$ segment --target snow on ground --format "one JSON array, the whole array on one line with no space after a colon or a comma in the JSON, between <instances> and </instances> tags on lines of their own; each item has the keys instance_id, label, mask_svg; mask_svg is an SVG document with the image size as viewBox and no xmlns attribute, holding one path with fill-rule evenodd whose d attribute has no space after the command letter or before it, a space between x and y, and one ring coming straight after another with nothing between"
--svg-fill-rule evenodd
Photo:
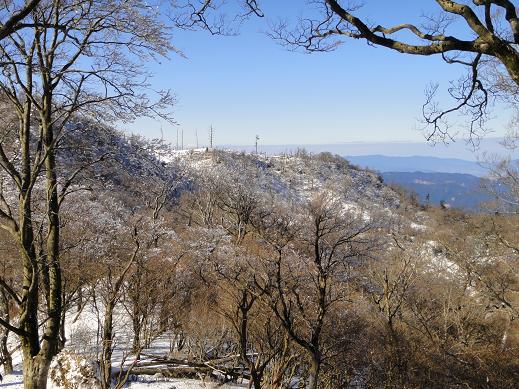
<instances>
[{"instance_id":1,"label":"snow on ground","mask_svg":"<svg viewBox=\"0 0 519 389\"><path fill-rule=\"evenodd\" d=\"M23 388L23 383L22 372L20 371L16 371L12 374L4 376L2 382L0 383L0 387L4 387L8 388L13 389Z\"/></svg>"},{"instance_id":2,"label":"snow on ground","mask_svg":"<svg viewBox=\"0 0 519 389\"><path fill-rule=\"evenodd\" d=\"M246 384L223 385L213 382L203 382L199 380L177 379L164 380L159 378L149 377L138 381L130 382L127 386L127 388L136 389L145 389L149 388L162 389L212 389L214 388L231 389L247 388ZM21 371L15 371L14 374L6 375L0 385L1 388L16 389L23 389L23 380ZM48 389L57 389L49 379L48 384Z\"/></svg>"},{"instance_id":3,"label":"snow on ground","mask_svg":"<svg viewBox=\"0 0 519 389\"><path fill-rule=\"evenodd\" d=\"M411 222L410 225L411 228L416 231L423 232L427 230L427 227L425 225L416 223L417 222Z\"/></svg>"},{"instance_id":4,"label":"snow on ground","mask_svg":"<svg viewBox=\"0 0 519 389\"><path fill-rule=\"evenodd\" d=\"M98 326L97 309L91 304L87 304L79 314L74 310L67 314L66 327L67 345L65 349L82 355L89 360L94 360L99 350L97 346ZM206 379L206 381L190 379L176 379L159 376L143 376L131 376L125 387L135 389L155 388L160 389L195 389L210 388L237 389L247 387L247 382L235 384L223 384ZM167 355L170 350L170 345L175 335L167 332L154 339L149 348L142 351L148 356L141 356L140 362L145 362L148 358L151 362L151 355L162 356ZM131 336L130 325L123 309L119 309L114 321L115 325L116 341L119 345L128 348ZM23 389L22 364L20 352L16 351L13 355L13 361L15 370L14 374L4 375L0 388L17 389ZM114 372L120 367L124 352L116 346L112 359ZM48 384L48 389L64 389L55 385L49 377ZM124 363L125 367L133 362L133 358L129 357ZM80 386L79 389L95 389L90 386ZM98 307L101 312L103 307Z\"/></svg>"},{"instance_id":5,"label":"snow on ground","mask_svg":"<svg viewBox=\"0 0 519 389\"><path fill-rule=\"evenodd\" d=\"M441 251L441 247L438 242L433 240L429 240L424 244L420 257L426 259L427 259L427 263L432 272L440 272L446 276L456 276L463 273L461 268L454 262L448 259L446 255Z\"/></svg>"},{"instance_id":6,"label":"snow on ground","mask_svg":"<svg viewBox=\"0 0 519 389\"><path fill-rule=\"evenodd\" d=\"M128 386L128 388L135 389L147 388L168 389L211 389L215 388L232 389L245 388L248 386L245 384L238 384L230 385L226 384L222 385L218 383L212 382L204 382L196 380L187 380L172 379L166 382L162 381L153 381L153 379L150 379L145 382L144 381L138 382L131 382Z\"/></svg>"}]
</instances>

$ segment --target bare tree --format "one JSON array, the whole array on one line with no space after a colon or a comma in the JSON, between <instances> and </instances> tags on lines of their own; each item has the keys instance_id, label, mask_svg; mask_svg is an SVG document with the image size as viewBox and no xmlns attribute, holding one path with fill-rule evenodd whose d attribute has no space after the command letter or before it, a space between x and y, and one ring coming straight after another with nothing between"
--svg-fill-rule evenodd
<instances>
[{"instance_id":1,"label":"bare tree","mask_svg":"<svg viewBox=\"0 0 519 389\"><path fill-rule=\"evenodd\" d=\"M326 333L330 327L330 315L337 303L344 302L351 291L354 277L353 269L374 249L374 241L368 235L377 226L372 219L364 220L360 217L341 211L340 203L324 193L312 201L296 223L302 225L302 229L294 228L294 222L273 213L274 223L263 227L264 237L272 246L271 254L265 263L265 275L256 277L257 287L267 296L264 301L268 304L294 343L304 350L309 358L308 369L309 388L318 388L322 364L328 357L329 348L326 339Z\"/></svg>"},{"instance_id":2,"label":"bare tree","mask_svg":"<svg viewBox=\"0 0 519 389\"><path fill-rule=\"evenodd\" d=\"M115 345L114 342L114 318L115 308L117 303L121 297L121 290L124 284L127 275L134 264L140 248L140 244L139 240L137 227L134 225L132 236L134 247L120 269L110 264L106 267L107 273L104 278L106 286L106 292L104 295L104 306L102 330L102 349L100 358L101 374L101 385L103 389L108 389L112 387L112 356ZM114 270L118 270L114 275Z\"/></svg>"},{"instance_id":3,"label":"bare tree","mask_svg":"<svg viewBox=\"0 0 519 389\"><path fill-rule=\"evenodd\" d=\"M519 83L519 22L515 2L508 0L475 0L471 2L463 2L436 0L429 3L438 6L438 12L425 15L420 23L420 19L392 26L385 26L371 22L367 16L361 16L361 7L353 2L337 0L320 0L311 2L319 9L320 17L312 16L302 19L295 29L287 28L285 23L278 24L271 36L289 46L315 52L335 50L346 38L366 40L371 45L383 47L405 54L428 56L433 55L441 56L446 63L461 65L467 69L467 75L451 86L449 92L454 101L453 107L445 109L440 108L434 98L438 85L429 88L423 111L425 123L431 128L426 135L428 139L445 139L449 137L449 123L447 119L450 113L460 112L468 118L470 136L478 136L484 128L487 117L487 110L492 98L503 99L498 90L510 96L516 94ZM460 20L465 31L451 32L450 25Z\"/></svg>"},{"instance_id":4,"label":"bare tree","mask_svg":"<svg viewBox=\"0 0 519 389\"><path fill-rule=\"evenodd\" d=\"M333 49L339 44L342 37L366 40L370 43L408 54L423 55L445 54L451 52L465 52L477 54L477 64L482 54L497 58L504 66L512 79L519 85L519 62L515 45L519 43L519 21L514 1L490 0L474 0L472 6L459 2L439 0L435 1L442 11L441 15L431 20L432 24L428 28L409 23L388 27L369 23L357 17L359 6L342 5L347 2L335 0L321 1L324 18L315 20L305 20L301 26L300 35L288 34L289 42L313 51L324 51ZM460 18L471 35L475 35L473 39L465 39L443 34L453 18ZM507 30L498 30L492 7L500 12L500 16L509 25ZM391 37L401 31L409 32L411 37L407 40ZM411 38L419 38L420 44L414 44Z\"/></svg>"},{"instance_id":5,"label":"bare tree","mask_svg":"<svg viewBox=\"0 0 519 389\"><path fill-rule=\"evenodd\" d=\"M13 313L16 302L11 301L13 292L19 284L20 280L15 274L14 268L16 267L17 249L15 243L7 233L3 231L0 234L1 247L0 252L1 260L0 271L2 283L0 293L0 317L6 322L11 323ZM10 343L8 342L11 331L7 327L3 327L0 331L0 353L1 363L3 364L5 373L9 373L13 371L12 357L10 353L14 350L9 350Z\"/></svg>"},{"instance_id":6,"label":"bare tree","mask_svg":"<svg viewBox=\"0 0 519 389\"><path fill-rule=\"evenodd\" d=\"M51 360L58 350L59 329L63 307L62 294L62 272L60 262L60 209L74 181L82 171L81 166L67 177L60 175L58 152L60 144L67 135L81 127L76 120L79 114L97 113L97 120L131 120L137 116L155 114L167 117L162 113L172 101L168 92L160 93L157 101L151 101L146 92L148 84L140 61L159 55L166 55L171 48L164 25L159 21L156 9L142 1L123 2L78 0L71 2L45 0L40 2L31 14L31 26L8 36L0 45L3 67L0 90L9 101L4 106L13 108L18 118L18 129L14 132L16 141L14 149L3 140L0 146L0 164L14 196L2 198L0 213L1 226L13 236L20 248L20 257L24 274L22 287L11 296L19 307L18 325L0 322L20 337L24 359L24 384L26 388L45 388L48 369ZM44 337L40 340L38 310L42 296L46 301ZM44 206L42 215L35 213L36 194L39 190Z\"/></svg>"},{"instance_id":7,"label":"bare tree","mask_svg":"<svg viewBox=\"0 0 519 389\"><path fill-rule=\"evenodd\" d=\"M398 246L385 253L384 257L373 265L372 275L368 289L369 294L379 314L373 320L376 324L379 319L382 324L381 333L381 343L384 347L384 355L387 361L384 366L384 381L387 387L405 387L408 383L408 377L409 371L407 345L408 340L403 332L402 316L406 299L416 277L416 252L410 247L405 247L398 242Z\"/></svg>"},{"instance_id":8,"label":"bare tree","mask_svg":"<svg viewBox=\"0 0 519 389\"><path fill-rule=\"evenodd\" d=\"M240 246L236 247L236 243L222 250L225 256L217 255L213 259L206 278L213 287L218 297L218 303L213 309L229 323L235 335L237 349L241 360L249 375L249 388L261 389L269 384L275 387L286 381L287 370L293 360L291 342L279 321L273 316L272 311L261 302L263 291L257 288L254 282L258 263L258 258L253 254L258 248L257 243L251 237L251 241L240 242Z\"/></svg>"}]
</instances>

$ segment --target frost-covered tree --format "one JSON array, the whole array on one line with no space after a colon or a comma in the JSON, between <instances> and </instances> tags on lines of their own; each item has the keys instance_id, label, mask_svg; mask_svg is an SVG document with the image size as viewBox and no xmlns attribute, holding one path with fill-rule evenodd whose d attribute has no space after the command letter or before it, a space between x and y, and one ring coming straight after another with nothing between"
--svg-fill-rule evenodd
<instances>
[{"instance_id":1,"label":"frost-covered tree","mask_svg":"<svg viewBox=\"0 0 519 389\"><path fill-rule=\"evenodd\" d=\"M302 349L307 357L308 384L310 388L319 388L323 364L333 348L329 342L333 342L327 335L331 328L335 311L348 297L352 290L358 267L376 251L376 241L370 233L379 228L381 219L345 210L341 202L329 194L325 193L311 200L295 218L296 210L279 214L273 213L260 228L262 235L271 247L271 251L265 258L263 262L264 275L256 277L256 287L262 291L265 297L265 301L294 343Z\"/></svg>"},{"instance_id":2,"label":"frost-covered tree","mask_svg":"<svg viewBox=\"0 0 519 389\"><path fill-rule=\"evenodd\" d=\"M62 293L62 272L60 260L61 208L72 184L82 170L81 165L68 176L61 175L59 153L60 146L69 133L78 130L78 116L92 114L99 120L129 120L147 114L162 114L172 100L167 92L159 93L158 100L152 101L146 93L147 85L143 62L156 56L166 55L171 48L168 33L160 19L156 8L142 1L75 1L41 0L30 14L28 25L2 40L0 44L2 71L0 82L3 110L16 113L16 120L13 126L3 127L0 145L0 164L5 182L0 207L0 225L12 235L20 250L20 268L23 272L23 284L13 294L14 301L18 302L19 315L17 325L0 322L19 336L24 359L24 384L26 388L45 388L50 360L58 352L60 320L63 308ZM39 326L44 322L44 336L40 339ZM41 207L38 211L35 195L38 191ZM43 305L44 318L39 312Z\"/></svg>"}]
</instances>

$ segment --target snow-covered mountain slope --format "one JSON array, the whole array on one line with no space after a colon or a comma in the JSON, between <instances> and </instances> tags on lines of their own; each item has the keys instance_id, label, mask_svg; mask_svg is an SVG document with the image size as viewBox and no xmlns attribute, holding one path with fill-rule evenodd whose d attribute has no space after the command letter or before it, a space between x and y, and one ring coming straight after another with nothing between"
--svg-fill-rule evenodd
<instances>
[{"instance_id":1,"label":"snow-covered mountain slope","mask_svg":"<svg viewBox=\"0 0 519 389\"><path fill-rule=\"evenodd\" d=\"M292 155L268 156L217 150L199 150L190 152L173 152L164 158L169 162L185 168L185 178L190 180L195 186L199 180L203 181L209 178L229 181L237 185L246 185L249 189L261 194L273 194L292 201L303 203L315 196L324 192L330 192L337 196L347 205L368 209L397 209L400 205L399 195L392 189L385 185L377 174L351 165L343 158L326 153L312 155L302 152Z\"/></svg>"},{"instance_id":2,"label":"snow-covered mountain slope","mask_svg":"<svg viewBox=\"0 0 519 389\"><path fill-rule=\"evenodd\" d=\"M84 274L104 265L116 267L121 265L110 260L115 252L125 254L134 230L138 227L140 239L151 239L155 234L163 239L174 240L176 226L171 219L152 218L139 213L139 208L152 207L157 198L163 197L168 207L173 208L184 192L195 191L203 186L216 185L219 189L231 191L238 189L268 205L268 198L293 207L304 206L317 196L325 194L340 204L337 212L348 212L369 220L375 215L382 220L402 218L400 210L404 205L399 194L383 182L377 174L351 165L343 158L326 153L311 155L304 152L289 155L269 156L214 150L175 151L163 144L134 137L124 137L119 132L108 130L78 132L76 138L70 138L59 155L61 177L69 176L82 166L87 166L78 176L62 209L63 231L64 241L71 246L62 258L65 267L79 258L84 259L78 273ZM84 310L78 320L67 317L67 347L83 354L93 354L89 360L94 360L98 350L92 352L98 344L98 320L88 316L88 310ZM150 377L140 382L133 382L130 387L198 388L203 386L199 382L186 380L168 381ZM21 386L21 375L10 375L4 381L11 387L16 388ZM416 230L421 229L420 220L406 219L407 225ZM76 341L81 333L95 343L88 351L85 340ZM166 257L174 251L165 243L161 249ZM73 321L84 324L84 328L73 328ZM125 323L121 315L115 321L120 324ZM148 257L158 254L151 249ZM21 369L19 357L17 369ZM160 344L151 346L161 348ZM127 322L125 328L131 327Z\"/></svg>"},{"instance_id":3,"label":"snow-covered mountain slope","mask_svg":"<svg viewBox=\"0 0 519 389\"><path fill-rule=\"evenodd\" d=\"M232 151L202 149L177 151L160 140L149 140L136 136L127 136L113 129L100 127L94 124L79 122L65 139L58 152L60 175L63 180L81 170L75 180L82 185L107 189L114 195L124 194L129 201L143 185L150 189L169 182L171 199L178 198L182 192L191 190L209 178L246 186L260 195L271 193L291 201L304 202L325 191L335 194L348 206L373 209L397 209L400 205L400 196L392 189L386 185L378 174L352 165L342 157L328 153L312 154L302 151L291 154L282 154L274 156Z\"/></svg>"}]
</instances>

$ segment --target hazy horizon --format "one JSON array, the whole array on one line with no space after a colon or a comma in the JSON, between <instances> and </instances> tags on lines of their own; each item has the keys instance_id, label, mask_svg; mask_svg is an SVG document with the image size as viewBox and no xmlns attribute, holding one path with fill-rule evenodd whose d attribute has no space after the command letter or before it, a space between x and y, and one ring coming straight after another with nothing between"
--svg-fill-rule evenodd
<instances>
[{"instance_id":1,"label":"hazy horizon","mask_svg":"<svg viewBox=\"0 0 519 389\"><path fill-rule=\"evenodd\" d=\"M504 139L497 137L485 138L480 140L479 146L476 150L464 140L460 140L446 145L442 143L433 144L425 142L399 141L377 142L344 142L315 144L291 144L271 145L258 143L258 152L270 154L295 152L299 148L303 148L311 153L329 152L343 156L357 156L376 155L406 157L416 156L427 157L450 158L472 161L477 161L478 157L482 157L484 153L489 154L510 155L509 150L506 149L499 143ZM242 151L255 151L255 145L246 145L227 144L223 145L218 145L219 148L230 149ZM511 156L515 158L519 157L519 153L515 152Z\"/></svg>"}]
</instances>

